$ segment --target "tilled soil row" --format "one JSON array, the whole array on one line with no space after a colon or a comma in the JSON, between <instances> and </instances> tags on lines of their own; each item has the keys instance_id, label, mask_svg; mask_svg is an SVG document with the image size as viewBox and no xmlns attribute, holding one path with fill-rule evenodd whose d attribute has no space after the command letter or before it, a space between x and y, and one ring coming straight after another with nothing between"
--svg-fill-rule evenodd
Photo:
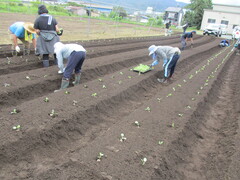
<instances>
[{"instance_id":1,"label":"tilled soil row","mask_svg":"<svg viewBox=\"0 0 240 180\"><path fill-rule=\"evenodd\" d=\"M176 36L175 38L169 41L169 39L163 38L158 39L156 38L153 42L149 41L140 43L134 42L133 43L129 42L128 44L112 45L105 47L106 45L101 47L97 46L94 46L88 49L87 50L87 59L92 58L104 56L114 54L125 52L127 52L139 49L143 49L146 51L148 47L154 43L157 44L165 45L176 44L176 46L178 46L177 41L178 43L178 38L176 41ZM18 72L20 72L32 69L37 69L42 67L42 62L38 59L42 59L39 57L37 57L33 55L30 55L26 56L22 56L9 58L4 58L2 59L0 65L1 63L0 75L5 74L13 73L17 71ZM197 40L198 39L202 39L202 41L196 41L195 47L203 44L212 40L212 38L199 38L202 36L198 36ZM53 58L51 58L50 65L50 66L54 65Z\"/></svg>"},{"instance_id":2,"label":"tilled soil row","mask_svg":"<svg viewBox=\"0 0 240 180\"><path fill-rule=\"evenodd\" d=\"M158 36L148 37L130 38L124 38L106 39L97 40L83 41L65 42L66 43L77 43L82 45L86 48L95 47L114 46L119 45L130 44L146 42L146 41L150 43L150 42L154 43L155 41L170 40L175 40L177 39L179 41L180 34L178 34L173 36L167 37ZM10 44L8 45L0 45L0 58L12 57L11 49L11 45ZM196 36L195 39L202 37L203 36ZM23 47L24 46L20 45L20 48L23 49ZM35 52L32 49L31 53ZM22 54L23 53L18 54L21 56Z\"/></svg>"},{"instance_id":3,"label":"tilled soil row","mask_svg":"<svg viewBox=\"0 0 240 180\"><path fill-rule=\"evenodd\" d=\"M219 54L214 58L206 59L202 61L200 68L194 68L186 74L181 71L177 76L178 80L170 84L170 87L163 87L155 86L160 93L154 92L152 96L147 96L143 104L139 104L137 109L124 117L118 116L122 120L116 119L116 123L110 127L103 133L98 134L94 139L89 142L82 139L76 140L75 144L83 144L74 148L59 159L54 159L54 162L58 165L35 175L37 179L45 178L56 179L62 177L67 178L70 171L66 169L66 165L72 165L73 169L77 169L76 162L83 162L90 170L95 169L95 173L99 174L108 179L149 179L150 176L153 179L186 179L186 177L174 170L174 162L169 166L165 167L161 160L165 158L166 153L171 158L177 161L176 164L180 163L188 156L184 150L186 143L179 138L184 134L191 142L192 129L198 127L190 125L198 113L199 109L195 109L193 104L197 105L202 104L202 99L206 100L209 96L214 96L211 92L211 87L218 76L218 74L223 65L221 61L223 59L227 60L229 52L229 50ZM159 164L163 166L161 170L167 169L163 177L153 176L154 169L158 169ZM102 152L108 156L100 161L102 162L96 162L95 158L98 152ZM128 139L121 143L117 137L123 132ZM174 107L171 107L171 112L166 110L170 108L163 105L170 101L175 103ZM80 173L70 174L73 176L81 179L85 173ZM134 122L137 116L140 124L140 128L134 127ZM147 156L146 165L142 166L140 160ZM151 108L150 112L144 112L144 109L149 104ZM193 86L196 82L200 82L199 79L202 81L198 88ZM202 84L203 87L200 94L195 94ZM180 153L176 155L169 153L175 150ZM202 74L208 81L208 85L204 86L206 82L202 77ZM166 96L171 90L174 97ZM193 103L185 99L196 98ZM179 116L181 108L184 111L183 116ZM159 139L164 144L157 145ZM190 104L193 110L186 109ZM167 120L163 118L170 113ZM175 122L175 127L171 126L172 122ZM172 87L174 87L178 90L173 91ZM172 172L171 176L165 175ZM173 143L175 149L171 148ZM183 94L184 91L189 91L185 94ZM161 98L160 103L157 97ZM211 72L215 72L214 77ZM189 85L193 88L189 90ZM51 166L51 162L46 163ZM178 86L181 82L181 87ZM156 145L153 146L154 141Z\"/></svg>"},{"instance_id":4,"label":"tilled soil row","mask_svg":"<svg viewBox=\"0 0 240 180\"><path fill-rule=\"evenodd\" d=\"M216 68L221 70L218 76L213 77L215 79L206 97L198 103L196 109L191 116L176 140L169 144L168 150L163 153L159 165L151 179L223 179L235 179L237 180L240 174L232 166L239 164L239 159L228 158L238 154L239 154L233 144L236 137L239 119L236 116L239 110L233 107L239 107L238 97L237 93L239 88L239 79L238 66L239 64L238 57L230 52L228 58L223 59L223 63L218 63L221 65ZM212 72L209 76L213 76ZM232 78L232 82L228 80ZM222 110L227 108L227 111ZM232 170L235 173L231 173Z\"/></svg>"},{"instance_id":5,"label":"tilled soil row","mask_svg":"<svg viewBox=\"0 0 240 180\"><path fill-rule=\"evenodd\" d=\"M89 87L97 87L95 88L81 92L81 97L85 97L84 99L80 98L85 104L80 104L76 113L69 113L74 111L72 107L66 106L65 103L71 104L74 99L70 98L79 96L77 88L71 88L71 95L62 96L63 92L54 94L49 97L50 101L46 109L41 109L41 112L33 115L31 112L35 112L30 108L41 107L43 102L44 103L42 98L40 98L24 103L18 107L21 112L14 117L14 115L7 116L3 119L11 118L15 123L16 119L20 124L23 123L26 128L23 128L19 133L16 140L14 136L10 137L7 137L7 139L14 142L5 144L1 149L2 164L13 162L17 159L23 159L28 161L32 161L33 155L39 151L45 152L44 149L47 148L50 156L57 149L61 151L60 149L64 149L69 146L69 143L73 142L77 139L82 139L82 135L86 134L91 126L96 128L95 133L89 133L92 134L98 134L102 130L94 126L102 122L106 123L105 127L108 128L109 126L108 122L104 122L105 118L111 116L110 112L119 111L119 107L125 107L129 102L129 100L135 101L140 104L141 100L137 100L139 95L143 97L142 93L146 91L148 93L155 89L156 82L151 80L158 73L151 74L147 74L144 76L135 75L130 78L128 77L126 84L122 87L118 78L122 79L119 72L114 79L114 84L113 89L120 88L114 91L110 89L107 90L114 93L105 94L104 89L99 92L99 97L95 103L94 99L90 95L94 93L98 86L96 80L88 84ZM48 106L57 108L56 110L61 118L55 118L50 123L48 114L50 110ZM42 120L34 120L34 124L31 122L22 121L34 116ZM57 105L55 101L51 103L51 99L58 99L65 102ZM2 126L7 130L12 122L7 123ZM89 137L87 137L88 141L94 140L96 135ZM120 72L126 74L129 72L127 68ZM196 66L196 62L192 62L192 67L188 67L191 69ZM107 87L112 85L106 82ZM105 77L112 82L113 79ZM64 115L63 112L68 112L69 114ZM135 79L134 83L129 81ZM29 107L29 103L34 106ZM29 114L23 112L27 110ZM41 127L38 131L36 127ZM21 114L21 118L17 117ZM6 138L4 134L2 138ZM193 61L191 57L189 59ZM110 122L111 125L114 122ZM79 124L82 127L78 127ZM32 128L27 128L32 126Z\"/></svg>"},{"instance_id":6,"label":"tilled soil row","mask_svg":"<svg viewBox=\"0 0 240 180\"><path fill-rule=\"evenodd\" d=\"M6 75L0 77L0 80L5 83L5 86L9 85L9 87L5 87L0 93L1 105L4 107L11 106L15 106L25 101L51 93L59 87L61 76L55 73L57 68L58 67L54 66L49 68L44 68L36 70L33 70L26 72L17 73L17 78L15 74ZM86 61L86 65L82 74L82 84L108 74L113 73L120 70L124 68L129 68L140 63L147 62L149 58L146 53L141 50L137 50L135 56L132 56L132 51L124 54L121 58L117 59L115 54L110 56L105 56L97 58L90 59ZM219 50L217 46L212 49L206 48L204 54L210 51L215 52ZM186 50L185 52L188 52L186 56L182 58L187 58L191 56L190 50ZM217 40L209 44L215 45ZM197 57L191 57L191 59L195 59ZM113 59L110 63L109 59ZM203 52L197 52L200 54ZM98 64L99 61L102 64ZM25 78L30 78L30 80ZM190 61L193 62L193 60Z\"/></svg>"}]
</instances>

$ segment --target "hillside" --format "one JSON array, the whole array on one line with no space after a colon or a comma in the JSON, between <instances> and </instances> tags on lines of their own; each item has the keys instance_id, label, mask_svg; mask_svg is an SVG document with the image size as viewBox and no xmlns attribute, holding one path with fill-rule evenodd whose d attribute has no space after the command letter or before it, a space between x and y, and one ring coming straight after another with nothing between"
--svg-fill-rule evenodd
<instances>
[{"instance_id":1,"label":"hillside","mask_svg":"<svg viewBox=\"0 0 240 180\"><path fill-rule=\"evenodd\" d=\"M178 2L174 0L167 0L169 1L163 0L120 0L104 0L104 3L99 1L100 0L92 0L88 2L92 2L105 5L118 6L124 7L127 11L145 10L146 10L147 7L153 7L155 11L163 11L168 7L174 7L178 6L183 7L187 4L185 3Z\"/></svg>"}]
</instances>

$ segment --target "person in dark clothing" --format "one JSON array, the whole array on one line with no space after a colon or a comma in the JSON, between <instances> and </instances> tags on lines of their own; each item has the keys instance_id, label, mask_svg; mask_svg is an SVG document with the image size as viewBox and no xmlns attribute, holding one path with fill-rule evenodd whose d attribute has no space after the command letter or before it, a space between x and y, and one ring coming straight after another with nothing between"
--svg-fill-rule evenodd
<instances>
[{"instance_id":1,"label":"person in dark clothing","mask_svg":"<svg viewBox=\"0 0 240 180\"><path fill-rule=\"evenodd\" d=\"M186 30L187 29L189 25L188 22L182 26L183 30L183 34L185 34Z\"/></svg>"},{"instance_id":2,"label":"person in dark clothing","mask_svg":"<svg viewBox=\"0 0 240 180\"><path fill-rule=\"evenodd\" d=\"M171 25L171 21L170 21L166 23L165 26L165 36L169 36L170 35L169 32L170 34L170 29L169 29Z\"/></svg>"},{"instance_id":3,"label":"person in dark clothing","mask_svg":"<svg viewBox=\"0 0 240 180\"><path fill-rule=\"evenodd\" d=\"M60 41L57 33L60 33L60 31L57 25L58 24L55 18L48 14L48 11L45 5L39 5L38 9L38 13L40 16L36 19L34 23L34 27L39 37L37 39L37 52L35 52L39 55L42 55L44 68L49 66L49 54L54 54L54 45L55 43Z\"/></svg>"},{"instance_id":4,"label":"person in dark clothing","mask_svg":"<svg viewBox=\"0 0 240 180\"><path fill-rule=\"evenodd\" d=\"M181 50L184 50L185 49L187 45L187 41L190 41L191 43L191 47L193 44L193 35L196 34L196 31L191 31L193 32L188 32L182 35L181 38L181 42L182 46Z\"/></svg>"}]
</instances>

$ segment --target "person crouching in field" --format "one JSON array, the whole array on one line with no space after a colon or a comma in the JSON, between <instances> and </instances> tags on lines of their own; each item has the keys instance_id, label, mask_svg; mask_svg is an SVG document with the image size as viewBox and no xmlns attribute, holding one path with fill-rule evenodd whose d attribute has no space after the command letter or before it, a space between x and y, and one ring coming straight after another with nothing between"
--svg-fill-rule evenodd
<instances>
[{"instance_id":1,"label":"person crouching in field","mask_svg":"<svg viewBox=\"0 0 240 180\"><path fill-rule=\"evenodd\" d=\"M226 40L222 40L219 45L221 47L228 47L230 45L229 41L225 39Z\"/></svg>"},{"instance_id":2,"label":"person crouching in field","mask_svg":"<svg viewBox=\"0 0 240 180\"><path fill-rule=\"evenodd\" d=\"M21 51L18 45L18 38L23 44L23 55L29 55L30 53L30 45L29 41L31 38L35 51L36 49L36 32L34 28L33 29L33 24L28 22L16 22L9 27L10 37L12 41L12 54L15 55Z\"/></svg>"},{"instance_id":3,"label":"person crouching in field","mask_svg":"<svg viewBox=\"0 0 240 180\"><path fill-rule=\"evenodd\" d=\"M149 56L151 56L153 60L153 62L150 66L151 68L159 63L160 60L163 59L164 77L165 78L159 79L160 78L156 79L161 83L166 83L172 76L178 60L180 57L181 52L179 48L175 47L165 46L158 46L152 45L148 48L149 52Z\"/></svg>"},{"instance_id":4,"label":"person crouching in field","mask_svg":"<svg viewBox=\"0 0 240 180\"><path fill-rule=\"evenodd\" d=\"M187 44L188 40L189 41L191 42L191 46L193 46L193 35L196 34L196 31L192 31L190 32L184 33L181 37L181 42L182 46L181 50L184 50L186 48Z\"/></svg>"},{"instance_id":5,"label":"person crouching in field","mask_svg":"<svg viewBox=\"0 0 240 180\"><path fill-rule=\"evenodd\" d=\"M60 42L58 42L54 44L54 51L56 54L59 69L60 69L59 73L63 72L63 76L60 89L53 92L55 92L59 91L59 90L67 88L69 85L69 80L74 70L75 74L75 80L73 83L74 85L78 85L80 83L81 73L81 68L85 59L86 55L86 51L83 47L83 46L76 44L64 44ZM67 59L67 64L65 69L64 70L63 59Z\"/></svg>"}]
</instances>

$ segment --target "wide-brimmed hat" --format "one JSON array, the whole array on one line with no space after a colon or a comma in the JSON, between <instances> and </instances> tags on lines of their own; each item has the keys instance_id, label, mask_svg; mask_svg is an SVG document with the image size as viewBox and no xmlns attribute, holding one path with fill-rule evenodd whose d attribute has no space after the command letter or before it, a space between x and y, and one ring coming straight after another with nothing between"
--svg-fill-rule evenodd
<instances>
[{"instance_id":1,"label":"wide-brimmed hat","mask_svg":"<svg viewBox=\"0 0 240 180\"><path fill-rule=\"evenodd\" d=\"M157 49L157 46L153 45L152 45L148 48L149 52L149 56L153 54Z\"/></svg>"},{"instance_id":2,"label":"wide-brimmed hat","mask_svg":"<svg viewBox=\"0 0 240 180\"><path fill-rule=\"evenodd\" d=\"M33 23L27 22L25 24L24 22L24 26L23 24L25 30L26 30L31 33L36 33L36 31L33 26L34 26Z\"/></svg>"}]
</instances>

